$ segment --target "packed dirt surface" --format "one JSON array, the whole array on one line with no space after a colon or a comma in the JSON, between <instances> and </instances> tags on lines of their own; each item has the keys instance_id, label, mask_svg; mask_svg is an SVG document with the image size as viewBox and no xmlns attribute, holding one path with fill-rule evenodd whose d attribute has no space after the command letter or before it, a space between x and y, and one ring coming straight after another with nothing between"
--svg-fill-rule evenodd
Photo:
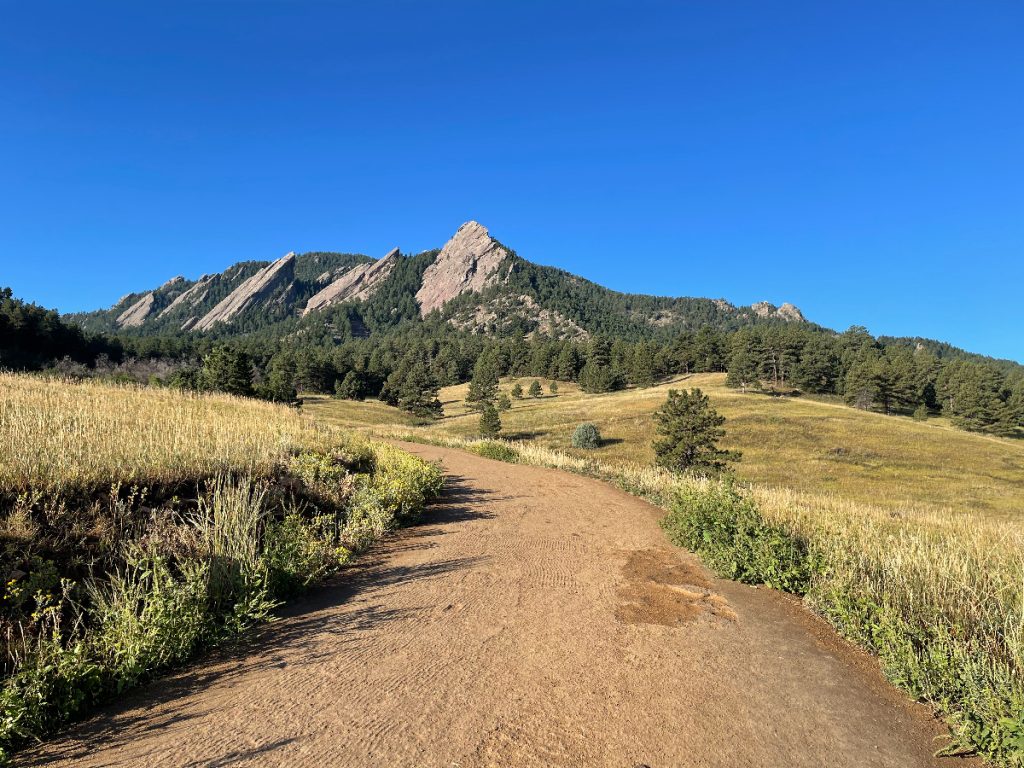
<instances>
[{"instance_id":1,"label":"packed dirt surface","mask_svg":"<svg viewBox=\"0 0 1024 768\"><path fill-rule=\"evenodd\" d=\"M603 483L549 470L494 462L462 452L425 446L405 446L425 458L441 460L450 476L445 496L420 525L397 534L331 584L295 605L242 649L219 655L134 694L53 742L21 756L20 764L70 766L481 766L613 766L617 768L697 766L963 766L965 761L933 758L943 728L883 681L873 660L843 644L799 603L772 592L713 579L691 555L670 546L656 523L660 511Z\"/></svg>"}]
</instances>

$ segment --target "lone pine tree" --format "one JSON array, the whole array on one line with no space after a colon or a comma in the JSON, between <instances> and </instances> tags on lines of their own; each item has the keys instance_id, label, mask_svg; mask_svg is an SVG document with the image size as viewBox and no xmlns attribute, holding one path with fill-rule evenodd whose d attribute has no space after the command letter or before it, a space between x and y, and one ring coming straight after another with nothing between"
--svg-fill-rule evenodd
<instances>
[{"instance_id":1,"label":"lone pine tree","mask_svg":"<svg viewBox=\"0 0 1024 768\"><path fill-rule=\"evenodd\" d=\"M725 420L711 405L708 397L699 389L677 391L669 390L667 402L655 413L659 438L653 444L657 464L673 472L681 473L687 471L716 473L725 469L729 462L737 461L741 455L737 452L718 449L717 441L726 434L722 428Z\"/></svg>"},{"instance_id":2,"label":"lone pine tree","mask_svg":"<svg viewBox=\"0 0 1024 768\"><path fill-rule=\"evenodd\" d=\"M475 364L473 374L467 394L466 401L470 408L476 410L482 410L488 405L493 405L498 395L499 374L498 367L493 355L485 354L480 356Z\"/></svg>"},{"instance_id":3,"label":"lone pine tree","mask_svg":"<svg viewBox=\"0 0 1024 768\"><path fill-rule=\"evenodd\" d=\"M488 402L483 406L479 423L479 429L481 437L490 438L495 438L500 434L502 426L499 414L493 403Z\"/></svg>"}]
</instances>

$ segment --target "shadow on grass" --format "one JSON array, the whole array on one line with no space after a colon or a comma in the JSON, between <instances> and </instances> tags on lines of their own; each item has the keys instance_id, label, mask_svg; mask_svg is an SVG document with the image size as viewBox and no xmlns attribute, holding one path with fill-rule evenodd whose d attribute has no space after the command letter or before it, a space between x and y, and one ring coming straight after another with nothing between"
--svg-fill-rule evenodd
<instances>
[{"instance_id":1,"label":"shadow on grass","mask_svg":"<svg viewBox=\"0 0 1024 768\"><path fill-rule=\"evenodd\" d=\"M280 697L282 686L288 698L302 698L305 686L320 680L322 664L371 664L375 653L386 652L389 625L433 610L436 606L387 608L387 589L406 582L432 579L477 565L485 558L469 557L430 560L414 564L395 564L395 555L416 550L429 550L438 546L437 537L448 534L456 525L494 516L478 506L503 497L469 487L461 477L448 475L442 497L430 506L419 523L401 530L376 545L353 565L279 610L278 621L258 627L236 643L213 650L187 667L149 684L96 711L91 719L70 727L51 742L18 754L18 766L48 766L57 758L71 761L141 741L131 755L135 765L150 765L166 760L176 735L194 743L193 728L210 715L223 714L224 695L202 697L198 694L218 683L222 692L242 685L242 679L256 676ZM224 739L212 739L206 747L210 753L197 762L180 763L191 766L226 766L254 761L280 762L283 757L268 754L302 741L302 734L242 750L230 734L230 724ZM250 682L247 691L261 690ZM284 677L273 670L289 670Z\"/></svg>"}]
</instances>

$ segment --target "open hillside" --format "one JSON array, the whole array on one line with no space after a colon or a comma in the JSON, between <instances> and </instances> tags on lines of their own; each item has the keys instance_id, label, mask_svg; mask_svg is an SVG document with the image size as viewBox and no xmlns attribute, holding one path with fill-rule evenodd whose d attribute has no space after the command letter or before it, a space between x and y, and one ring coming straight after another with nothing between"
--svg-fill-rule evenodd
<instances>
[{"instance_id":1,"label":"open hillside","mask_svg":"<svg viewBox=\"0 0 1024 768\"><path fill-rule=\"evenodd\" d=\"M900 511L940 509L967 516L981 513L1013 520L1024 514L1024 442L957 431L940 417L921 422L906 417L893 417L848 407L835 400L747 393L725 386L725 374L694 374L649 388L590 395L571 382L558 382L558 395L550 394L548 379L541 379L543 396L512 401L512 409L501 414L503 436L613 463L652 463L652 413L664 402L668 389L699 387L709 395L714 406L727 418L724 446L744 452L736 471L741 479L764 486L825 495ZM375 401L359 402L314 396L306 407L320 419L349 426L415 423L407 413ZM468 409L465 400L468 384L440 389L445 417L421 430L428 434L469 437L477 435L479 415ZM572 450L569 439L575 426L588 421L597 424L605 443L596 451ZM526 389L535 378L503 379L501 391L508 393L516 380Z\"/></svg>"}]
</instances>

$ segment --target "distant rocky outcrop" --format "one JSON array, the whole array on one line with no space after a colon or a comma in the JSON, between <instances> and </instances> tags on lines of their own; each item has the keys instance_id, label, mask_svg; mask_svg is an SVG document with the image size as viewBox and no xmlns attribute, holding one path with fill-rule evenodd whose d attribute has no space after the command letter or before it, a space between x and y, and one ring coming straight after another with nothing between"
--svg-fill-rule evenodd
<instances>
[{"instance_id":1,"label":"distant rocky outcrop","mask_svg":"<svg viewBox=\"0 0 1024 768\"><path fill-rule=\"evenodd\" d=\"M368 299L390 275L397 264L402 257L398 248L394 248L378 261L355 266L343 274L310 298L302 312L303 316L345 301L360 301Z\"/></svg>"},{"instance_id":2,"label":"distant rocky outcrop","mask_svg":"<svg viewBox=\"0 0 1024 768\"><path fill-rule=\"evenodd\" d=\"M155 296L153 292L148 292L140 299L134 303L117 317L117 323L119 327L125 328L140 327L152 312L155 302Z\"/></svg>"},{"instance_id":3,"label":"distant rocky outcrop","mask_svg":"<svg viewBox=\"0 0 1024 768\"><path fill-rule=\"evenodd\" d=\"M259 302L290 286L294 279L295 254L291 252L263 268L242 283L205 315L191 326L192 330L206 331L218 323L225 323Z\"/></svg>"},{"instance_id":4,"label":"distant rocky outcrop","mask_svg":"<svg viewBox=\"0 0 1024 768\"><path fill-rule=\"evenodd\" d=\"M780 307L776 307L769 302L763 301L751 305L750 308L757 317L764 319L778 319L790 322L806 322L801 310L791 303L783 303Z\"/></svg>"},{"instance_id":5,"label":"distant rocky outcrop","mask_svg":"<svg viewBox=\"0 0 1024 768\"><path fill-rule=\"evenodd\" d=\"M496 274L501 264L511 253L490 236L487 229L474 220L462 225L442 249L435 260L424 272L422 284L415 297L419 304L423 315L440 308L450 300L465 293L479 291L496 281Z\"/></svg>"}]
</instances>

